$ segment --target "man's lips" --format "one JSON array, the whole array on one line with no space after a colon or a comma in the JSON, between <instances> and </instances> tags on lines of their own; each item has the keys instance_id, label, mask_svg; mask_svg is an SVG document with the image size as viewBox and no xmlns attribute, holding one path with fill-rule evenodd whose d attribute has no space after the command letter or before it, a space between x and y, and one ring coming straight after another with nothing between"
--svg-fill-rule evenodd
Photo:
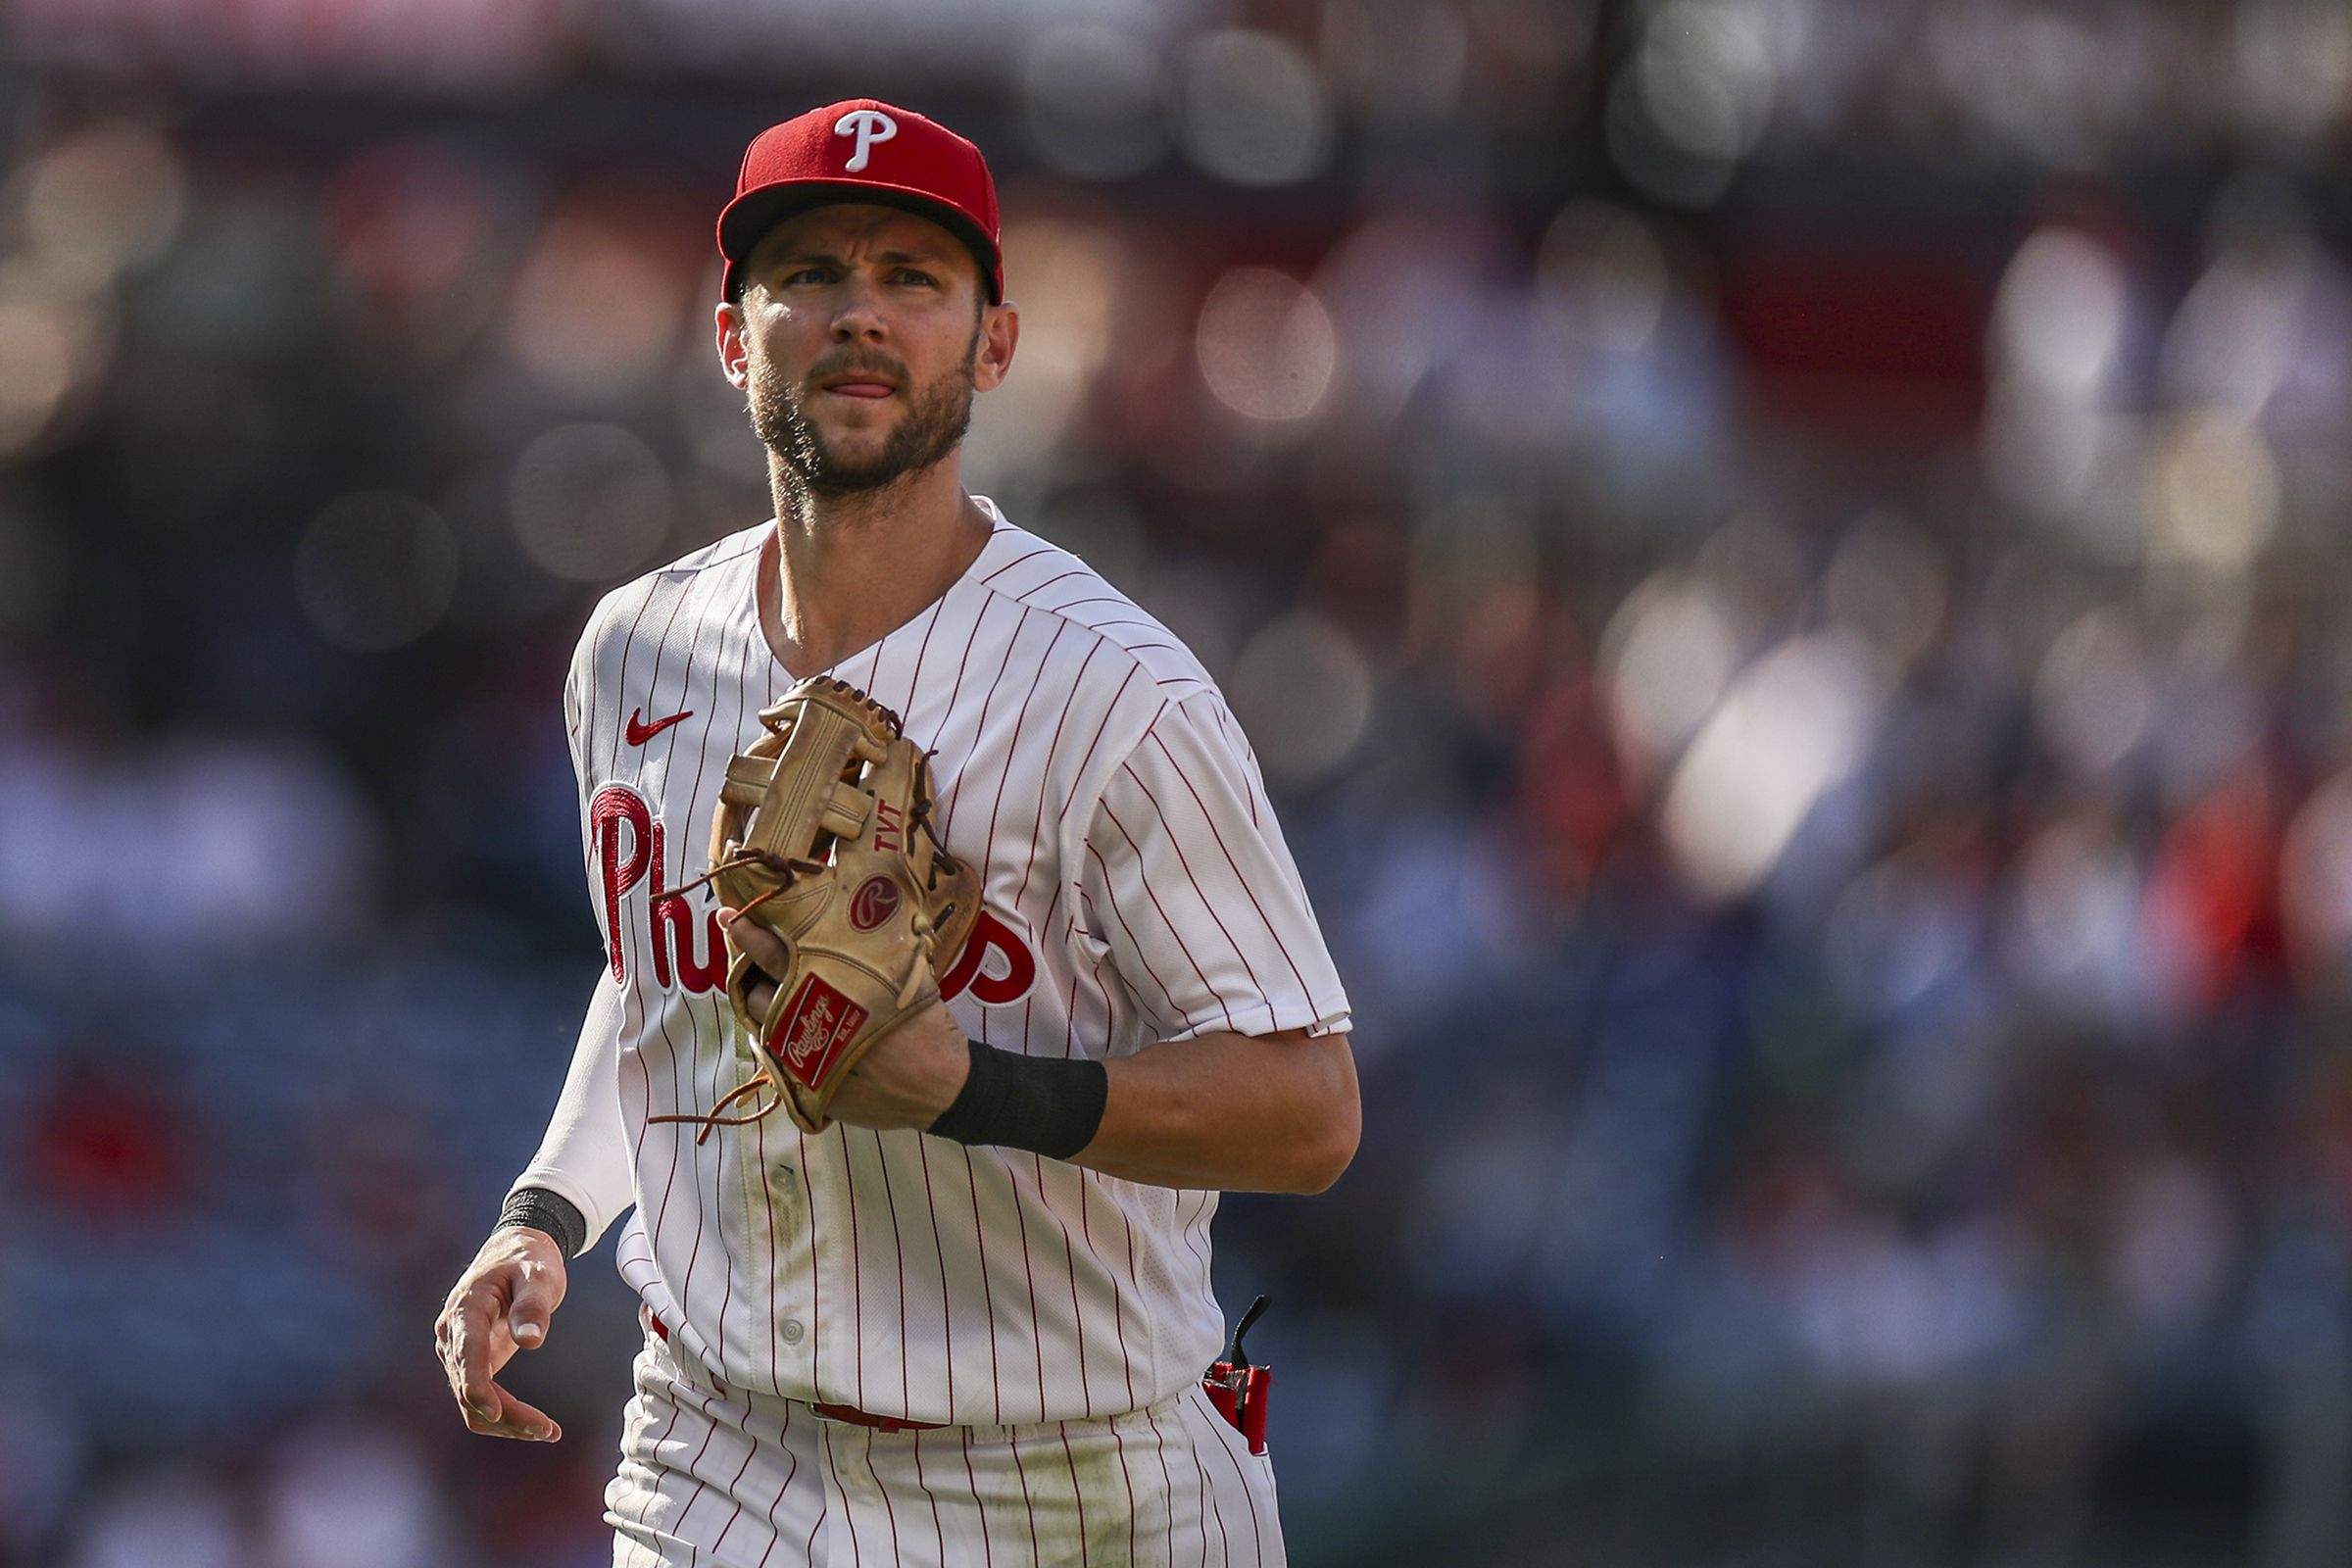
<instances>
[{"instance_id":1,"label":"man's lips","mask_svg":"<svg viewBox=\"0 0 2352 1568\"><path fill-rule=\"evenodd\" d=\"M886 380L863 378L848 378L824 383L821 388L825 392L847 397L870 400L886 398L896 389Z\"/></svg>"}]
</instances>

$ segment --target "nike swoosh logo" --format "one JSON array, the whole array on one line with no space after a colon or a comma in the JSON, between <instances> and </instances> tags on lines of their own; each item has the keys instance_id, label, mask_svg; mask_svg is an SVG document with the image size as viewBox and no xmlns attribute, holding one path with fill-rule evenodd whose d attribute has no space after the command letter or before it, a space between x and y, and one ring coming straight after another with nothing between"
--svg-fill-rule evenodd
<instances>
[{"instance_id":1,"label":"nike swoosh logo","mask_svg":"<svg viewBox=\"0 0 2352 1568\"><path fill-rule=\"evenodd\" d=\"M681 711L649 724L642 722L642 710L633 710L624 727L625 740L632 746L643 746L659 733L694 715L692 710Z\"/></svg>"}]
</instances>

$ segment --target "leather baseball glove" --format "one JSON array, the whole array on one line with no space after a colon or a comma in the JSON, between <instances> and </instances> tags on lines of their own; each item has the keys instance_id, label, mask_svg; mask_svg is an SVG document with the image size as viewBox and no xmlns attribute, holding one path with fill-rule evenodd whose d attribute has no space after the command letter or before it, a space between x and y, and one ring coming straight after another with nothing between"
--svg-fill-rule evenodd
<instances>
[{"instance_id":1,"label":"leather baseball glove","mask_svg":"<svg viewBox=\"0 0 2352 1568\"><path fill-rule=\"evenodd\" d=\"M978 918L979 885L976 870L945 852L929 820L934 802L927 755L904 736L899 716L853 686L828 676L800 682L759 715L766 731L729 764L712 825L710 878L725 903L772 932L789 953L788 973L766 977L733 942L726 988L739 1021L763 1050L760 1073L722 1099L711 1116L664 1117L714 1125L742 1125L761 1119L781 1102L802 1128L816 1133L830 1124L825 1107L858 1058L895 1025L938 996L936 974L955 958ZM765 1090L772 1096L750 1116L719 1116L731 1102ZM754 1012L750 993L768 977L777 984L764 1020Z\"/></svg>"}]
</instances>

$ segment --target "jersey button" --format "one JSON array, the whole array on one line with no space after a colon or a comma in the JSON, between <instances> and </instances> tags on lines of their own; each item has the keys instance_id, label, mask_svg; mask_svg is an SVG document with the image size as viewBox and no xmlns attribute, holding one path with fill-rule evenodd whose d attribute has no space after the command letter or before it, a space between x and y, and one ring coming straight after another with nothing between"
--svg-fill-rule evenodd
<instances>
[{"instance_id":1,"label":"jersey button","mask_svg":"<svg viewBox=\"0 0 2352 1568\"><path fill-rule=\"evenodd\" d=\"M785 1319L780 1326L780 1336L787 1345L798 1345L804 1337L806 1327L799 1319Z\"/></svg>"},{"instance_id":2,"label":"jersey button","mask_svg":"<svg viewBox=\"0 0 2352 1568\"><path fill-rule=\"evenodd\" d=\"M797 1182L797 1170L788 1164L779 1164L774 1167L774 1179L777 1186L787 1191L793 1190Z\"/></svg>"}]
</instances>

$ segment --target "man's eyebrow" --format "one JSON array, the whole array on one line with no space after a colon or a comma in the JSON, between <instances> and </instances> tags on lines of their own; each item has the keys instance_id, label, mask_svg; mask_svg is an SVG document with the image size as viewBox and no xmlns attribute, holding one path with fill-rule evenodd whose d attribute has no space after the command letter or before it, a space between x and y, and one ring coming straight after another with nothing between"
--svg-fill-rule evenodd
<instances>
[{"instance_id":1,"label":"man's eyebrow","mask_svg":"<svg viewBox=\"0 0 2352 1568\"><path fill-rule=\"evenodd\" d=\"M873 260L883 264L896 265L913 263L937 266L946 253L925 250L911 251L894 249L875 253ZM788 249L777 260L778 265L820 263L836 266L846 265L842 257L830 251L810 248Z\"/></svg>"}]
</instances>

